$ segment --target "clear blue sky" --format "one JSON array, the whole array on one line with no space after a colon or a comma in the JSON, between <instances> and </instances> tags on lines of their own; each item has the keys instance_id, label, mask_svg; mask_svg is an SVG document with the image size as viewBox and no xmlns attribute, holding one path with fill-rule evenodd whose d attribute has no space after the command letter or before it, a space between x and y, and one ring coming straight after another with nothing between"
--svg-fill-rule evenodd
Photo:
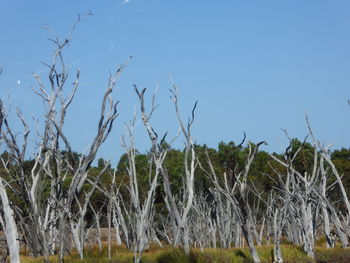
<instances>
[{"instance_id":1,"label":"clear blue sky","mask_svg":"<svg viewBox=\"0 0 350 263\"><path fill-rule=\"evenodd\" d=\"M41 27L46 24L55 30L57 35L63 38L69 30L77 15L91 10L94 15L82 21L73 36L73 41L64 55L72 70L81 68L81 85L67 118L66 131L77 151L84 151L95 132L101 97L106 86L108 74L131 55L134 57L122 76L113 96L120 101L120 116L116 121L115 129L99 156L116 160L122 151L119 142L123 130L123 122L130 119L137 100L132 88L133 83L153 91L159 83L158 102L160 106L152 121L160 133L167 131L173 136L177 131L176 119L168 93L170 72L180 87L180 104L184 118L188 115L195 100L199 100L193 134L197 142L215 147L219 141L239 141L244 130L251 141L265 140L270 144L263 149L276 152L287 145L280 128L286 128L292 137L303 138L307 133L305 114L309 115L316 135L321 142L334 144L336 148L349 147L350 121L350 107L346 104L350 94L350 0L327 1L323 0L245 1L131 0L127 1L117 0L32 1L2 0L0 10L0 64L4 70L0 78L0 95L5 103L20 106L29 122L42 112L40 100L31 90L30 86L35 84L31 74L40 72L45 78L45 69L39 61L50 61L53 45L47 41L49 34ZM137 144L142 149L149 147L143 136L143 127L139 125L137 131ZM175 146L180 147L183 141L180 137Z\"/></svg>"}]
</instances>

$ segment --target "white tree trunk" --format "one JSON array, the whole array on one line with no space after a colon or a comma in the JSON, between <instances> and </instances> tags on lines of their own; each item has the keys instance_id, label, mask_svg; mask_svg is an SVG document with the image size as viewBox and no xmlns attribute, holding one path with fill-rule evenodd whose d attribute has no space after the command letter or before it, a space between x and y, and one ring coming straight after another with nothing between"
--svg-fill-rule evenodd
<instances>
[{"instance_id":1,"label":"white tree trunk","mask_svg":"<svg viewBox=\"0 0 350 263\"><path fill-rule=\"evenodd\" d=\"M4 221L1 217L1 223L5 232L6 240L10 255L11 263L20 263L19 252L18 233L14 218L14 214L9 202L6 190L3 184L3 181L0 177L0 195L3 208L4 217Z\"/></svg>"},{"instance_id":2,"label":"white tree trunk","mask_svg":"<svg viewBox=\"0 0 350 263\"><path fill-rule=\"evenodd\" d=\"M283 263L283 259L281 249L280 243L281 243L282 225L281 226L282 217L281 213L277 207L274 213L274 219L273 217L274 222L273 226L274 238L273 260L274 263Z\"/></svg>"}]
</instances>

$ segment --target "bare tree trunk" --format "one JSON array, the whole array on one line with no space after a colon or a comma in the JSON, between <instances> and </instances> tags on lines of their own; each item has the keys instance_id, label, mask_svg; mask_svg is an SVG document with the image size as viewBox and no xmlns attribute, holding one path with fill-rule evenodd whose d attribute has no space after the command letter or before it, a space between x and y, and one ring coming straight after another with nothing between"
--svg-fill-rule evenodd
<instances>
[{"instance_id":1,"label":"bare tree trunk","mask_svg":"<svg viewBox=\"0 0 350 263\"><path fill-rule=\"evenodd\" d=\"M260 230L258 236L257 240L257 244L260 246L262 244L263 234L265 226L265 223L266 221L264 216L263 219Z\"/></svg>"},{"instance_id":2,"label":"bare tree trunk","mask_svg":"<svg viewBox=\"0 0 350 263\"><path fill-rule=\"evenodd\" d=\"M304 209L303 212L303 218L302 218L304 230L304 242L303 246L304 250L307 254L309 257L314 258L314 241L312 215L311 204L306 205L304 203L301 208Z\"/></svg>"},{"instance_id":3,"label":"bare tree trunk","mask_svg":"<svg viewBox=\"0 0 350 263\"><path fill-rule=\"evenodd\" d=\"M281 248L281 244L282 224L282 215L280 215L284 212L279 211L279 210L277 207L274 213L274 225L273 229L274 235L274 243L273 258L273 262L276 263L283 263L283 258Z\"/></svg>"},{"instance_id":4,"label":"bare tree trunk","mask_svg":"<svg viewBox=\"0 0 350 263\"><path fill-rule=\"evenodd\" d=\"M100 251L102 251L102 242L101 238L102 236L100 224L100 219L103 207L105 205L101 206L100 211L96 211L92 204L91 205L91 201L89 204L90 208L94 215L96 224L96 238L98 245Z\"/></svg>"},{"instance_id":5,"label":"bare tree trunk","mask_svg":"<svg viewBox=\"0 0 350 263\"><path fill-rule=\"evenodd\" d=\"M320 193L322 197L321 201L323 218L324 224L324 230L326 238L326 244L327 248L332 248L334 247L334 243L331 237L330 231L330 222L329 215L327 210L327 206L324 200L326 197L327 177L326 172L324 166L324 160L322 157L320 161L321 176L320 189Z\"/></svg>"},{"instance_id":6,"label":"bare tree trunk","mask_svg":"<svg viewBox=\"0 0 350 263\"><path fill-rule=\"evenodd\" d=\"M3 184L3 181L0 177L0 195L4 217L4 221L1 215L0 216L0 222L5 232L6 239L10 257L12 263L18 263L20 262L19 253L18 234L16 224L14 218L14 214L9 202L6 190Z\"/></svg>"},{"instance_id":7,"label":"bare tree trunk","mask_svg":"<svg viewBox=\"0 0 350 263\"><path fill-rule=\"evenodd\" d=\"M224 173L224 180L221 187L212 164L207 151L206 155L208 163L210 168L210 172L206 171L201 164L199 164L202 169L211 179L214 185L215 190L223 194L231 204L239 220L244 237L254 262L259 263L260 259L255 246L253 237L252 214L251 208L249 202L249 190L247 180L251 165L255 157L258 150L259 146L266 142L261 142L253 147L249 142L248 147L248 156L246 159L244 170L234 175L235 181L233 185L229 185L226 173ZM235 167L231 172L234 173L235 171ZM245 140L240 144L242 145Z\"/></svg>"},{"instance_id":8,"label":"bare tree trunk","mask_svg":"<svg viewBox=\"0 0 350 263\"><path fill-rule=\"evenodd\" d=\"M112 212L112 200L110 199L108 203L107 212L108 229L108 258L110 262L111 260L111 222L112 218L111 220Z\"/></svg>"},{"instance_id":9,"label":"bare tree trunk","mask_svg":"<svg viewBox=\"0 0 350 263\"><path fill-rule=\"evenodd\" d=\"M60 213L59 228L59 261L60 263L64 263L64 256L66 252L65 250L66 242L66 222L65 215L64 213Z\"/></svg>"},{"instance_id":10,"label":"bare tree trunk","mask_svg":"<svg viewBox=\"0 0 350 263\"><path fill-rule=\"evenodd\" d=\"M0 196L4 218L4 220L0 213L0 223L5 233L7 245L12 263L20 263L19 254L18 233L14 216L14 213L10 205L8 198L7 192L2 178L0 178ZM5 110L2 102L0 99L0 145L2 144L3 138L2 127L4 121L6 125ZM0 72L1 75L1 69Z\"/></svg>"},{"instance_id":11,"label":"bare tree trunk","mask_svg":"<svg viewBox=\"0 0 350 263\"><path fill-rule=\"evenodd\" d=\"M173 232L173 245L177 246L181 239L184 250L186 254L190 254L190 239L188 225L189 214L193 204L194 196L194 178L196 166L196 157L191 132L191 128L194 121L194 115L197 104L196 102L192 110L192 115L187 124L187 126L185 126L180 115L178 104L178 89L174 82L171 91L174 105L181 132L185 138L184 179L182 189L182 198L178 198L181 200L178 205L171 190L168 171L164 165L161 166L161 172L163 176L163 184L167 202L167 208L172 222Z\"/></svg>"},{"instance_id":12,"label":"bare tree trunk","mask_svg":"<svg viewBox=\"0 0 350 263\"><path fill-rule=\"evenodd\" d=\"M138 96L141 108L141 118L148 134L151 144L151 151L149 154L150 162L149 177L149 184L146 196L143 198L140 194L139 184L137 174L138 174L136 162L136 157L137 151L134 144L134 130L136 118L136 112L130 124L125 124L128 132L128 143L125 137L122 138L122 146L125 150L127 158L127 176L129 180L128 189L128 198L130 202L126 204L120 196L119 189L115 189L115 172L113 175L112 191L104 191L107 196L112 200L113 204L124 234L126 238L127 246L132 249L134 254L134 262L137 263L141 261L144 249L148 247L151 233L154 205L155 192L157 187L159 174L167 152L166 150L161 150L162 140L158 145L158 136L150 124L149 121L156 107L155 102L155 96L153 97L152 106L150 113L146 113L145 107L144 96L146 89L139 91L135 85L135 90ZM120 204L121 202L124 209L121 209ZM130 235L130 247L128 238ZM119 223L115 225L119 227ZM125 215L126 220L123 219Z\"/></svg>"},{"instance_id":13,"label":"bare tree trunk","mask_svg":"<svg viewBox=\"0 0 350 263\"><path fill-rule=\"evenodd\" d=\"M254 244L251 228L251 226L248 218L243 222L242 226L242 230L246 241L249 248L250 253L253 259L254 263L259 263L260 261L256 248Z\"/></svg>"}]
</instances>

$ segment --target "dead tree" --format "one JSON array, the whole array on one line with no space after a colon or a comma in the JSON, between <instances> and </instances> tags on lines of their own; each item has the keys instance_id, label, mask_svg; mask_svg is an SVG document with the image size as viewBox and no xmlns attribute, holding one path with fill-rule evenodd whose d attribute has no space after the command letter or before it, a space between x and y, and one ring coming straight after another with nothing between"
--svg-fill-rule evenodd
<instances>
[{"instance_id":1,"label":"dead tree","mask_svg":"<svg viewBox=\"0 0 350 263\"><path fill-rule=\"evenodd\" d=\"M346 235L350 235L346 231L349 227L350 204L342 181L340 177L336 168L330 158L329 153L329 147L321 146L320 142L316 140L315 136L312 130L310 122L308 117L306 117L307 127L308 125L309 133L313 140L315 149L317 148L320 153L319 170L320 174L320 179L319 188L315 187L315 193L319 198L319 202L322 210L324 225L325 234L328 247L334 247L334 241L331 236L330 225L330 218L335 228L335 230L344 248L348 247L348 239ZM346 216L347 220L344 220L343 224L342 224L338 214L342 215L341 211L337 213L335 208L332 204L328 197L327 191L335 185L333 184L327 187L327 177L332 174L328 174L328 170L331 170L333 174L336 178L336 183L339 185L343 199L342 200L347 208L346 211L347 211ZM326 169L324 163L324 161L329 165Z\"/></svg>"},{"instance_id":2,"label":"dead tree","mask_svg":"<svg viewBox=\"0 0 350 263\"><path fill-rule=\"evenodd\" d=\"M349 218L350 212L350 204L343 183L339 174L335 166L331 160L329 154L329 147L321 146L320 142L316 140L313 132L311 126L309 119L306 116L306 121L308 126L309 132L312 138L314 143L314 147L318 149L321 153L319 165L320 179L319 187L315 189L315 194L318 195L322 211L324 226L324 230L326 238L326 242L327 247L335 247L334 239L332 238L330 222L334 224L335 231L341 242L344 248L348 247L348 239L347 235L350 236L346 229L348 229L350 223L347 219L342 225L339 215L342 212L337 212L334 206L331 202L328 197L328 191L336 184L327 185L327 178L333 174L336 178L336 183L339 185L343 199L342 200L344 203L346 208L346 219ZM325 166L325 160L328 165L328 167ZM330 169L333 173L328 173Z\"/></svg>"},{"instance_id":3,"label":"dead tree","mask_svg":"<svg viewBox=\"0 0 350 263\"><path fill-rule=\"evenodd\" d=\"M285 214L286 205L284 205L276 208L274 212L273 223L274 242L273 257L273 262L276 263L282 263L283 261L283 257L281 249L281 240L282 232L284 225L286 213Z\"/></svg>"},{"instance_id":4,"label":"dead tree","mask_svg":"<svg viewBox=\"0 0 350 263\"><path fill-rule=\"evenodd\" d=\"M49 68L48 81L43 81L41 76L34 75L39 87L32 90L42 99L45 109L43 133L37 133L36 142L38 151L35 155L33 167L29 174L24 168L24 160L28 142L29 129L19 109L16 113L24 126L23 139L23 144L20 146L16 139L15 133L6 120L5 125L5 130L2 134L12 162L3 161L9 177L16 186L15 190L25 202L29 210L17 212L22 217L21 222L27 222L23 227L25 232L25 237L34 255L45 255L47 259L56 250L55 245L59 244L60 262L63 262L63 258L69 245L69 238L67 225L70 212L73 205L82 193L83 186L86 181L91 165L95 158L98 150L110 134L114 121L118 115L117 110L117 104L113 100L111 94L117 82L118 78L126 64L122 64L110 77L107 88L103 96L100 115L97 126L97 131L86 154L77 159L67 137L64 132L65 117L79 85L80 73L78 69L71 90L66 96L64 89L69 79L69 71L65 64L63 57L63 49L70 43L71 35L75 28L75 23L67 38L60 42L57 38L51 39L55 46L54 54L51 63L43 63ZM50 195L43 201L42 192L48 180L49 182ZM66 186L68 179L70 183Z\"/></svg>"},{"instance_id":5,"label":"dead tree","mask_svg":"<svg viewBox=\"0 0 350 263\"><path fill-rule=\"evenodd\" d=\"M273 263L283 263L283 257L281 247L281 239L284 227L286 223L287 209L291 200L289 199L285 199L285 195L284 190L278 193L273 190L271 190L267 203L266 215L267 219L267 224L269 228L267 238L268 242L271 235L273 238L273 246L274 244L273 253Z\"/></svg>"},{"instance_id":6,"label":"dead tree","mask_svg":"<svg viewBox=\"0 0 350 263\"><path fill-rule=\"evenodd\" d=\"M248 184L248 177L251 165L257 153L260 146L266 142L259 142L257 145L253 146L249 143L248 146L248 155L246 159L244 169L238 172L235 166L231 174L234 175L234 183L230 184L226 173L223 174L223 182L220 182L217 176L208 154L207 155L207 160L211 171L205 171L211 179L214 185L216 190L223 194L231 204L235 212L240 223L241 228L245 239L249 248L252 257L254 262L258 263L260 260L254 243L253 236L253 218L251 206L249 200L249 194L251 190Z\"/></svg>"},{"instance_id":7,"label":"dead tree","mask_svg":"<svg viewBox=\"0 0 350 263\"><path fill-rule=\"evenodd\" d=\"M215 212L213 216L213 221L211 224L216 227L218 233L219 243L221 248L230 248L232 244L232 239L234 239L234 244L237 248L241 246L241 242L240 237L241 235L240 228L237 228L237 223L238 221L237 216L229 200L224 196L222 194L215 186L210 190L213 196L214 200L215 208ZM215 238L215 245L217 241ZM212 242L214 243L214 239Z\"/></svg>"},{"instance_id":8,"label":"dead tree","mask_svg":"<svg viewBox=\"0 0 350 263\"><path fill-rule=\"evenodd\" d=\"M104 184L100 183L96 188L106 196L108 200L107 207L107 211L108 235L108 257L110 261L112 254L111 248L112 242L112 226L114 226L115 234L115 238L118 246L122 244L122 241L120 231L120 226L124 237L124 241L127 248L130 249L132 248L130 242L130 235L129 226L124 218L129 216L123 200L123 196L121 195L120 190L122 183L119 185L117 185L116 177L117 171L117 167L112 171L108 172L111 179L111 183L108 188ZM123 182L123 179L120 181ZM127 214L123 213L126 212Z\"/></svg>"},{"instance_id":9,"label":"dead tree","mask_svg":"<svg viewBox=\"0 0 350 263\"><path fill-rule=\"evenodd\" d=\"M2 208L2 212L0 215L0 223L4 232L5 232L7 246L11 260L11 262L18 263L20 262L19 256L19 252L18 233L15 220L14 213L8 198L6 187L6 181L5 183L1 177L0 180L0 196ZM2 102L0 99L0 145L1 147L3 137L2 128L3 122L6 121L5 114L5 110Z\"/></svg>"},{"instance_id":10,"label":"dead tree","mask_svg":"<svg viewBox=\"0 0 350 263\"><path fill-rule=\"evenodd\" d=\"M211 215L214 209L213 204L207 201L207 197L200 192L195 194L193 205L188 222L189 227L190 231L190 235L193 245L196 249L198 246L202 252L205 248L212 247L216 247L216 228L213 224L213 219L212 221Z\"/></svg>"},{"instance_id":11,"label":"dead tree","mask_svg":"<svg viewBox=\"0 0 350 263\"><path fill-rule=\"evenodd\" d=\"M289 151L291 147L286 150L285 160L283 161L272 155L273 158L285 167L287 172L284 190L286 195L285 200L289 200L291 198L294 200L290 209L297 219L300 225L292 227L299 227L301 231L299 233L303 248L309 257L314 258L314 222L313 217L315 216L313 210L315 205L314 190L318 177L319 172L317 168L318 166L318 159L317 150L315 149L314 153L313 168L311 173L306 172L302 174L294 168L294 159L301 149L301 146L293 156Z\"/></svg>"},{"instance_id":12,"label":"dead tree","mask_svg":"<svg viewBox=\"0 0 350 263\"><path fill-rule=\"evenodd\" d=\"M103 204L96 212L96 210L91 203L90 201L89 204L90 209L94 216L95 222L96 223L91 226L96 228L95 239L97 241L98 245L100 251L102 251L103 246L102 245L102 234L100 220L102 215L102 211L105 207L105 204ZM110 232L110 229L109 230Z\"/></svg>"},{"instance_id":13,"label":"dead tree","mask_svg":"<svg viewBox=\"0 0 350 263\"><path fill-rule=\"evenodd\" d=\"M62 56L62 49L67 44L67 40L60 42L57 40L53 42L58 46L55 52L53 63L49 67L50 70L49 77L51 88L51 94L47 92L44 85L39 76L36 76L39 86L37 93L42 99L47 106L46 120L43 138L40 146L46 150L45 154L51 165L43 169L45 162L41 162L40 166L51 180L51 192L50 197L55 209L58 213L60 258L62 262L65 251L65 242L66 224L72 205L76 201L76 196L80 194L83 185L87 178L88 172L99 148L107 138L112 128L113 122L118 115L117 110L117 103L113 102L111 94L118 78L125 65L121 65L110 77L107 88L102 101L101 112L97 127L97 132L86 155L82 156L80 160L76 160L69 142L63 131L63 127L67 110L73 98L79 83L79 70L72 92L66 97L63 96L62 91L68 77ZM73 177L69 185L67 190L63 189L63 184L66 179L68 174ZM67 153L64 157L61 153L60 143L62 141ZM58 71L57 63L60 63L61 70Z\"/></svg>"},{"instance_id":14,"label":"dead tree","mask_svg":"<svg viewBox=\"0 0 350 263\"><path fill-rule=\"evenodd\" d=\"M161 171L163 178L163 183L165 194L165 201L169 214L173 233L172 234L172 244L177 247L181 242L183 246L185 253L189 255L190 249L190 240L188 224L187 223L190 211L192 207L194 198L194 179L195 171L197 166L196 161L196 157L191 130L195 115L194 115L197 104L196 102L192 110L192 115L185 127L185 125L180 115L178 104L178 88L174 83L171 90L172 98L175 108L176 114L180 127L182 133L185 138L185 147L184 170L184 176L182 188L182 196L175 196L172 191L170 185L170 176L165 165L161 165Z\"/></svg>"},{"instance_id":15,"label":"dead tree","mask_svg":"<svg viewBox=\"0 0 350 263\"><path fill-rule=\"evenodd\" d=\"M139 192L138 172L136 166L136 157L137 151L134 142L134 131L136 119L136 112L131 123L126 125L128 141L124 136L122 139L122 146L125 150L127 157L127 175L129 182L127 186L128 194L127 198L131 204L127 205L120 195L114 195L114 204L116 214L121 223L124 234L128 236L132 250L134 251L134 262L137 263L141 261L143 251L148 247L151 234L152 221L154 217L154 203L155 193L162 164L164 161L167 151L160 151L162 142L158 142L158 135L150 124L151 117L156 108L155 101L155 97L153 97L151 110L147 114L145 105L144 96L146 89L139 91L135 85L134 87L139 99L141 114L141 118L151 142L151 150L148 155L149 159L149 183L146 196L142 198ZM125 208L121 210L121 204Z\"/></svg>"},{"instance_id":16,"label":"dead tree","mask_svg":"<svg viewBox=\"0 0 350 263\"><path fill-rule=\"evenodd\" d=\"M4 232L5 232L6 240L9 253L11 260L11 262L19 263L20 262L19 255L19 249L18 234L16 225L14 215L13 209L11 207L10 202L7 195L6 189L4 185L3 179L0 178L0 195L2 207L3 215L0 214L0 223Z\"/></svg>"},{"instance_id":17,"label":"dead tree","mask_svg":"<svg viewBox=\"0 0 350 263\"><path fill-rule=\"evenodd\" d=\"M322 148L321 149L321 156L327 163L336 179L336 181L340 189L340 190L342 197L342 202L344 203L345 207L345 217L343 229L349 229L350 223L350 204L345 188L337 169L333 163L329 155L328 147L324 147ZM349 230L346 234L350 237L350 233ZM338 225L337 222L336 225Z\"/></svg>"},{"instance_id":18,"label":"dead tree","mask_svg":"<svg viewBox=\"0 0 350 263\"><path fill-rule=\"evenodd\" d=\"M75 200L78 207L78 212L75 214L73 214L73 211L70 211L68 215L68 219L73 240L76 248L78 252L81 259L83 259L84 255L84 251L85 243L87 237L87 233L85 223L85 218L92 194L93 194L100 180L101 176L105 173L109 166L107 162L104 168L100 172L97 177L92 180L88 180L91 184L91 189L87 193L86 192L82 203L77 196ZM97 230L100 231L100 229Z\"/></svg>"}]
</instances>

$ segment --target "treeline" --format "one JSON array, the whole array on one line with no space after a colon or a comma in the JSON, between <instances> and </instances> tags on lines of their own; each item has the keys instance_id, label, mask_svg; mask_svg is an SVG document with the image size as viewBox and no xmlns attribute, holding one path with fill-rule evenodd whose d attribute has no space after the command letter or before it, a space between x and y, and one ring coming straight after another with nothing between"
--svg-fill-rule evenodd
<instances>
[{"instance_id":1,"label":"treeline","mask_svg":"<svg viewBox=\"0 0 350 263\"><path fill-rule=\"evenodd\" d=\"M240 170L244 167L248 152L248 146L242 146L231 141L230 143L220 142L217 148L211 148L206 145L194 145L198 158L199 162L206 166L206 153L207 151L215 170L221 177L225 172L230 180L234 180L234 170ZM269 193L278 187L277 178L274 169L284 169L272 158L270 153L260 150L256 155L249 172L249 182L264 198L268 197ZM167 145L163 147L168 147L164 163L170 175L170 183L175 195L180 194L184 172L185 151L171 148ZM301 147L300 153L294 162L295 168L303 174L312 172L314 155L314 149L311 143L307 142L303 142L296 138L291 140L291 149L294 154ZM350 149L344 148L332 150L330 154L331 159L339 173L342 175L342 180L348 195L350 195ZM136 152L135 161L140 191L140 195L146 195L148 188L149 157L147 153ZM208 200L213 199L211 191L212 183L210 177L200 169L196 169L194 179L194 186L195 192L201 192ZM127 171L128 165L127 158L127 154L122 154L116 168L117 180L120 182L121 192L126 194L128 183L128 175ZM332 201L336 202L340 209L345 205L341 202L339 202L342 198L339 187L336 183L328 193ZM102 194L97 191L92 196L91 201L96 209L107 204L107 198ZM156 195L155 202L158 208L164 208L164 196L162 186L162 182L160 180ZM98 175L104 167L105 160L100 158L96 167L92 167L89 174L93 177ZM111 183L111 178L109 174L114 173L114 168L110 168L101 178L101 183L106 186ZM92 212L88 210L86 217L89 223L93 225L94 219ZM271 154L282 159L284 153L274 153ZM34 161L28 161L28 171L30 171ZM329 181L334 183L336 179L334 175L329 177ZM102 222L103 226L107 227L107 222L106 218L102 218ZM91 186L87 184L85 186L87 190ZM260 207L261 211L265 208ZM76 154L77 158L80 154Z\"/></svg>"},{"instance_id":2,"label":"treeline","mask_svg":"<svg viewBox=\"0 0 350 263\"><path fill-rule=\"evenodd\" d=\"M248 153L248 146L242 146L231 141L230 143L220 142L217 148L211 148L206 145L194 145L200 163L206 165L206 151L209 155L216 173L220 175L227 174L230 180L234 180L234 170L240 170L244 167L246 158ZM282 167L272 158L270 153L260 150L256 155L254 162L249 172L249 183L265 198L278 186L276 176L274 170ZM163 145L167 150L167 154L165 158L164 163L170 175L170 183L175 195L180 194L184 172L185 151L172 148L168 145ZM312 172L314 153L314 147L308 142L303 142L296 138L291 141L290 147L294 154L300 147L300 153L295 160L294 165L302 174ZM111 178L110 174L116 173L116 179L120 185L121 193L124 193L124 198L127 198L128 176L128 165L127 154L123 154L120 158L116 167L112 168L109 164L109 169L103 172L101 179L101 184L105 189L111 182ZM350 195L350 149L344 148L334 150L330 153L331 159L339 173L342 175L342 180L348 195ZM148 188L148 173L150 168L149 159L149 153L140 153L138 150L135 156L135 162L140 191L140 195L146 195ZM195 170L194 183L195 192L201 192L208 200L213 199L211 191L212 183L210 177L200 169ZM102 192L95 191L92 196L90 201L96 211L103 207L103 213L106 215L108 199ZM16 169L15 162L11 161L11 154L4 152L1 155L2 163L0 163L0 177L4 178L8 178L8 174L7 169ZM97 166L92 166L88 173L92 180L100 174L104 169L106 161L102 158L97 161ZM340 210L344 204L338 201L342 199L339 187L336 183L329 192L331 200L338 203ZM157 188L155 202L160 211L165 207L163 190L161 186ZM25 173L29 175L35 164L35 160L31 159L24 161L23 165ZM89 225L94 225L95 221L94 214L88 207L85 219ZM13 195L9 198L14 203L24 211L22 199L17 195ZM43 193L44 201L50 192L50 182L47 181ZM101 226L107 227L107 220L104 215L101 219ZM75 152L74 156L77 163L82 154ZM284 153L274 153L272 155L282 159ZM87 182L84 187L85 192L92 186ZM336 178L330 175L329 182L335 182ZM69 179L66 184L62 188L67 188L69 184ZM64 156L68 154L63 151L62 154ZM67 175L68 179L73 175ZM7 164L5 169L3 163ZM158 183L162 186L162 181Z\"/></svg>"}]
</instances>

